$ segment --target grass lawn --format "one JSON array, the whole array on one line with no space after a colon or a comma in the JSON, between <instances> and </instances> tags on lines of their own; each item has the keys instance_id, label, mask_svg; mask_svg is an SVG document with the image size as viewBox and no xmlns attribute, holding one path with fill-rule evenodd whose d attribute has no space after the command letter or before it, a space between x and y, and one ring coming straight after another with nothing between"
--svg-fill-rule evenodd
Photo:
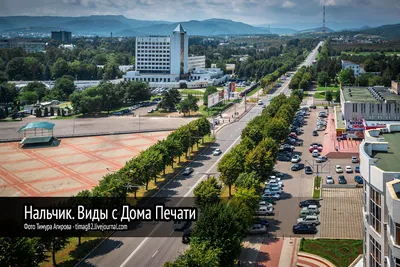
<instances>
[{"instance_id":1,"label":"grass lawn","mask_svg":"<svg viewBox=\"0 0 400 267\"><path fill-rule=\"evenodd\" d=\"M335 87L331 85L329 86L327 86L326 89L328 91L336 92L339 91L340 88L339 87ZM323 86L318 86L317 91L325 91L325 87Z\"/></svg>"},{"instance_id":2,"label":"grass lawn","mask_svg":"<svg viewBox=\"0 0 400 267\"><path fill-rule=\"evenodd\" d=\"M322 99L325 100L325 92L323 91L317 91L319 92L315 92L314 97L314 98L318 99ZM333 100L336 98L336 92L332 92Z\"/></svg>"},{"instance_id":3,"label":"grass lawn","mask_svg":"<svg viewBox=\"0 0 400 267\"><path fill-rule=\"evenodd\" d=\"M209 109L205 106L204 105L200 106L200 107L197 113L201 115L202 116L210 117L215 116L222 112L230 106L232 105L232 102L226 103L228 104L221 103L216 106L209 108Z\"/></svg>"},{"instance_id":4,"label":"grass lawn","mask_svg":"<svg viewBox=\"0 0 400 267\"><path fill-rule=\"evenodd\" d=\"M360 56L365 56L381 54L380 52L361 52L357 53L353 52L341 52L341 53L350 55L351 53L351 55ZM395 55L400 54L400 52L384 52L385 55L390 56L391 56Z\"/></svg>"},{"instance_id":5,"label":"grass lawn","mask_svg":"<svg viewBox=\"0 0 400 267\"><path fill-rule=\"evenodd\" d=\"M190 94L195 95L201 95L201 97L204 93L204 91L202 91L194 89L182 89L184 90L180 90L180 92L182 95L186 95Z\"/></svg>"},{"instance_id":6,"label":"grass lawn","mask_svg":"<svg viewBox=\"0 0 400 267\"><path fill-rule=\"evenodd\" d=\"M200 153L208 147L212 143L216 140L212 135L204 137L204 142L198 146L194 145L192 152L188 154L188 157L183 156L174 160L175 163L173 169L172 166L167 166L165 175L160 174L156 182L152 181L149 183L147 192L144 187L143 187L138 190L136 195L139 200L143 197L150 197L167 182L173 178L190 162ZM81 245L78 247L78 238L71 238L69 244L62 250L56 253L56 259L58 266L65 267L73 267L102 240L102 238L82 237ZM44 262L40 264L40 267L52 267L53 265L50 257L48 262ZM133 198L134 194L128 196L131 197L129 203L132 205L136 204Z\"/></svg>"},{"instance_id":7,"label":"grass lawn","mask_svg":"<svg viewBox=\"0 0 400 267\"><path fill-rule=\"evenodd\" d=\"M350 265L359 255L363 253L363 240L352 240L330 239L302 239L300 246L300 251L306 252L320 256L332 262L335 266L340 267L346 267Z\"/></svg>"},{"instance_id":8,"label":"grass lawn","mask_svg":"<svg viewBox=\"0 0 400 267\"><path fill-rule=\"evenodd\" d=\"M242 92L245 88L246 87L236 87L235 90L235 92L239 92L238 93Z\"/></svg>"},{"instance_id":9,"label":"grass lawn","mask_svg":"<svg viewBox=\"0 0 400 267\"><path fill-rule=\"evenodd\" d=\"M318 177L314 177L314 181L313 196L314 199L319 199L320 197L321 188L319 187L321 187L321 183L322 179L320 176L316 176Z\"/></svg>"},{"instance_id":10,"label":"grass lawn","mask_svg":"<svg viewBox=\"0 0 400 267\"><path fill-rule=\"evenodd\" d=\"M261 87L259 86L257 87L249 93L248 92L247 96L251 96L255 94L255 93L261 89ZM259 93L262 94L262 93L263 92Z\"/></svg>"}]
</instances>

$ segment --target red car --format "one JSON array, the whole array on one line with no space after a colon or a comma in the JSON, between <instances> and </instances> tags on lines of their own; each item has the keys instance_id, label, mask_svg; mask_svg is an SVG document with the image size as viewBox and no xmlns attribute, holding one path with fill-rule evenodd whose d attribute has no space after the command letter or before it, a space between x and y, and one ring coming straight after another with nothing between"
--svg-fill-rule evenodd
<instances>
[{"instance_id":1,"label":"red car","mask_svg":"<svg viewBox=\"0 0 400 267\"><path fill-rule=\"evenodd\" d=\"M296 133L292 132L289 134L289 137L297 137Z\"/></svg>"},{"instance_id":2,"label":"red car","mask_svg":"<svg viewBox=\"0 0 400 267\"><path fill-rule=\"evenodd\" d=\"M322 146L318 146L317 149L320 153L323 149L323 147Z\"/></svg>"},{"instance_id":3,"label":"red car","mask_svg":"<svg viewBox=\"0 0 400 267\"><path fill-rule=\"evenodd\" d=\"M309 151L310 153L314 152L312 151L316 149L319 151L321 150L318 150L318 146L316 145L312 145L314 146L310 146Z\"/></svg>"}]
</instances>

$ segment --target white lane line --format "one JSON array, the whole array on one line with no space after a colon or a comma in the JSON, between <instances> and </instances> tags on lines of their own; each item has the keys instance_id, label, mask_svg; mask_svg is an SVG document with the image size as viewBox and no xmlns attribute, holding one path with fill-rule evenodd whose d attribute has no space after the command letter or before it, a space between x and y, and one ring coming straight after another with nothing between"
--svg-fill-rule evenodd
<instances>
[{"instance_id":1,"label":"white lane line","mask_svg":"<svg viewBox=\"0 0 400 267\"><path fill-rule=\"evenodd\" d=\"M149 238L150 237L146 237L136 248L126 259L119 267L125 267L127 264L132 258L141 248L147 241ZM186 197L193 192L194 188L208 175L203 175L195 184L183 197L178 203L176 206L177 206L182 202L184 197ZM228 152L237 142L239 139L240 141L241 136L239 136L228 148L225 152L224 154ZM209 173L222 158L222 156L205 172L208 173ZM158 224L152 231L149 235L150 236L159 228L161 224Z\"/></svg>"},{"instance_id":2,"label":"white lane line","mask_svg":"<svg viewBox=\"0 0 400 267\"><path fill-rule=\"evenodd\" d=\"M158 252L158 249L152 256L153 259Z\"/></svg>"}]
</instances>

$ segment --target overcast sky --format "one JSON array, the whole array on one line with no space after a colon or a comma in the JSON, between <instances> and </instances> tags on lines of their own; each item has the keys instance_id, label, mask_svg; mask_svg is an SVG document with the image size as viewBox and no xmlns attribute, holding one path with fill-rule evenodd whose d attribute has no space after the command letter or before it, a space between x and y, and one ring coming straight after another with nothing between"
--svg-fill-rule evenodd
<instances>
[{"instance_id":1,"label":"overcast sky","mask_svg":"<svg viewBox=\"0 0 400 267\"><path fill-rule=\"evenodd\" d=\"M322 22L322 5L326 4L326 15L327 27L334 29L353 27L372 26L400 23L400 0L0 0L0 16L30 15L35 16L79 16L111 14L116 15L123 15L129 18L144 20L160 20L173 21L202 20L212 18L223 18L255 25L262 24L269 24L273 27L287 27L298 29L320 26Z\"/></svg>"}]
</instances>

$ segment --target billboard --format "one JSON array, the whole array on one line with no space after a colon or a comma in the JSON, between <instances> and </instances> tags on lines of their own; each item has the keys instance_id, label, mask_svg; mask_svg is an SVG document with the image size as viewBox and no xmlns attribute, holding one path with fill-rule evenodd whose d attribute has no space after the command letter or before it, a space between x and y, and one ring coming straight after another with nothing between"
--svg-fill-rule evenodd
<instances>
[{"instance_id":1,"label":"billboard","mask_svg":"<svg viewBox=\"0 0 400 267\"><path fill-rule=\"evenodd\" d=\"M231 82L230 84L229 82L229 91L231 92L235 92L236 84L235 82Z\"/></svg>"},{"instance_id":2,"label":"billboard","mask_svg":"<svg viewBox=\"0 0 400 267\"><path fill-rule=\"evenodd\" d=\"M348 120L347 123L347 129L349 130L356 131L360 131L364 130L364 124L362 120Z\"/></svg>"},{"instance_id":3,"label":"billboard","mask_svg":"<svg viewBox=\"0 0 400 267\"><path fill-rule=\"evenodd\" d=\"M220 101L220 92L218 92L208 95L208 103L207 107L209 108L219 103Z\"/></svg>"}]
</instances>

